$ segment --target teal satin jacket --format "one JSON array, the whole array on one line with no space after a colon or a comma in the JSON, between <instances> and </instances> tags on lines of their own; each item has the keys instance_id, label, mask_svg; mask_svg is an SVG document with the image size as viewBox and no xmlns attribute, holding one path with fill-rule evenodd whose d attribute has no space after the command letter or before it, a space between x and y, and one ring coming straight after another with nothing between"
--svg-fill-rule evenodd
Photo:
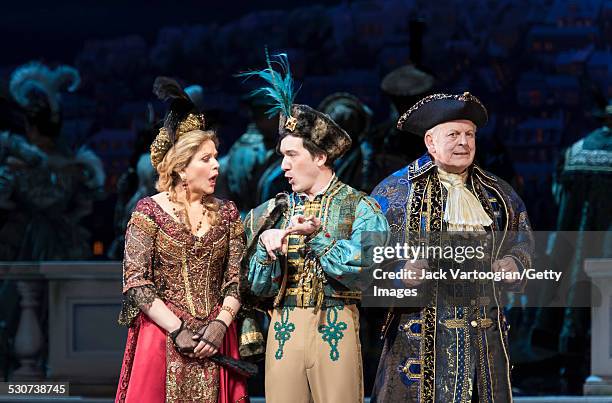
<instances>
[{"instance_id":1,"label":"teal satin jacket","mask_svg":"<svg viewBox=\"0 0 612 403\"><path fill-rule=\"evenodd\" d=\"M294 306L322 308L358 302L361 297L361 292L370 283L372 263L365 252L375 246L386 244L389 233L388 223L375 200L334 178L326 189L313 200L297 193L283 194L250 211L244 221L248 247L245 260L248 264L246 275L251 292L257 296L274 297L274 306ZM270 228L285 229L289 225L291 217L298 214L313 215L321 219L321 228L309 237L289 235L287 254L275 260L270 259L263 244L258 239L262 232Z\"/></svg>"}]
</instances>

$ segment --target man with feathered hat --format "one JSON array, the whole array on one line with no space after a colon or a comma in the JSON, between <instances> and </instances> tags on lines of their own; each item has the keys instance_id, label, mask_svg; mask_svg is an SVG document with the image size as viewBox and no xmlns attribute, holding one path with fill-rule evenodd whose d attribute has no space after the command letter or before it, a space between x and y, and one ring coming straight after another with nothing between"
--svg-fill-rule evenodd
<instances>
[{"instance_id":1,"label":"man with feathered hat","mask_svg":"<svg viewBox=\"0 0 612 403\"><path fill-rule=\"evenodd\" d=\"M455 245L472 241L482 248L481 259L458 261L438 259L430 257L400 262L393 268L404 275L403 287L416 287L421 299L411 307L394 308L389 314L383 330L385 343L372 396L372 402L511 402L510 366L507 339L507 326L500 302L501 290L520 290L525 284L518 276L531 267L532 236L525 206L512 188L504 181L474 165L476 132L487 123L487 111L478 98L467 92L458 95L436 94L423 98L400 117L396 127L423 137L427 153L382 181L372 193L388 219L391 230L391 244ZM448 267L466 272L473 270L495 274L499 281L485 280L450 282L431 280L426 283L422 278L432 271L448 271Z\"/></svg>"},{"instance_id":2,"label":"man with feathered hat","mask_svg":"<svg viewBox=\"0 0 612 403\"><path fill-rule=\"evenodd\" d=\"M360 300L362 289L370 276L371 265L361 252L370 245L385 243L388 232L388 225L377 204L369 197L338 180L333 169L333 163L351 147L351 137L326 115L308 106L294 103L293 81L286 55L280 54L274 62L283 69L281 73L273 69L268 56L268 69L243 74L262 78L270 85L256 91L267 94L275 101L270 113L280 113L278 150L282 155L282 170L293 191L281 194L249 212L244 221L247 237L247 252L243 262L251 293L261 297L269 297L272 312L266 350L266 402L363 402L363 381L359 334L359 315L356 305Z\"/></svg>"}]
</instances>

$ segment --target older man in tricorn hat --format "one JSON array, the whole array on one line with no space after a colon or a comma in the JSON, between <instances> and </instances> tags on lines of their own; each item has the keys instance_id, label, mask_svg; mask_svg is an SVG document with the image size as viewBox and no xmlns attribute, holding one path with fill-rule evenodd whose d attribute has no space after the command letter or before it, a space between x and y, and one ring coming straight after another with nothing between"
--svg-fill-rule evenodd
<instances>
[{"instance_id":1,"label":"older man in tricorn hat","mask_svg":"<svg viewBox=\"0 0 612 403\"><path fill-rule=\"evenodd\" d=\"M385 343L372 396L372 402L463 402L472 400L486 402L511 402L510 368L506 322L499 301L501 289L520 289L524 284L518 275L531 267L532 240L529 222L524 204L508 184L474 164L476 132L488 121L487 111L478 98L466 92L458 95L436 94L423 98L400 117L396 127L423 137L427 153L387 178L375 188L372 195L379 203L389 222L391 230L391 244L440 241L460 231L463 236L483 233L482 239L474 237L484 248L486 258L476 261L456 262L430 258L397 263L394 270L412 273L412 277L402 280L404 287L415 287L421 294L419 304L390 311L383 331ZM445 270L450 266L465 271L475 269L496 274L503 280L453 283L431 279L425 288L424 280L418 280L432 270Z\"/></svg>"}]
</instances>

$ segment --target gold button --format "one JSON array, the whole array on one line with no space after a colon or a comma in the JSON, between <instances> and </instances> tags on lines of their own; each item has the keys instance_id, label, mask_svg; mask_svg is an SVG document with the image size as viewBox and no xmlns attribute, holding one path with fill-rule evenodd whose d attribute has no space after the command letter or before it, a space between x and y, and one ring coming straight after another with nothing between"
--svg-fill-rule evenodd
<instances>
[{"instance_id":1,"label":"gold button","mask_svg":"<svg viewBox=\"0 0 612 403\"><path fill-rule=\"evenodd\" d=\"M471 326L475 328L475 326L476 328L478 324L476 320L472 320L470 323Z\"/></svg>"}]
</instances>

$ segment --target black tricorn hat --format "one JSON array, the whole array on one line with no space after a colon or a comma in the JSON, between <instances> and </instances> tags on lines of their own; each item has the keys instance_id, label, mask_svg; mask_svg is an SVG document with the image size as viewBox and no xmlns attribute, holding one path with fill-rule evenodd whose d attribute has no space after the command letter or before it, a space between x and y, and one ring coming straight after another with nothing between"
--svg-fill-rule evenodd
<instances>
[{"instance_id":1,"label":"black tricorn hat","mask_svg":"<svg viewBox=\"0 0 612 403\"><path fill-rule=\"evenodd\" d=\"M467 120L471 121L479 128L485 126L488 120L488 114L486 109L479 99L467 91L462 94L453 95L449 94L434 94L421 99L400 117L397 124L399 130L410 132L423 136L428 130L437 125L446 122L456 120Z\"/></svg>"},{"instance_id":2,"label":"black tricorn hat","mask_svg":"<svg viewBox=\"0 0 612 403\"><path fill-rule=\"evenodd\" d=\"M279 132L281 139L288 135L309 139L312 142L326 153L329 160L334 161L346 153L351 147L352 141L347 132L343 129L327 115L320 112L306 105L297 104L293 104L291 108L291 116L287 117L284 113L280 113L279 126Z\"/></svg>"}]
</instances>

